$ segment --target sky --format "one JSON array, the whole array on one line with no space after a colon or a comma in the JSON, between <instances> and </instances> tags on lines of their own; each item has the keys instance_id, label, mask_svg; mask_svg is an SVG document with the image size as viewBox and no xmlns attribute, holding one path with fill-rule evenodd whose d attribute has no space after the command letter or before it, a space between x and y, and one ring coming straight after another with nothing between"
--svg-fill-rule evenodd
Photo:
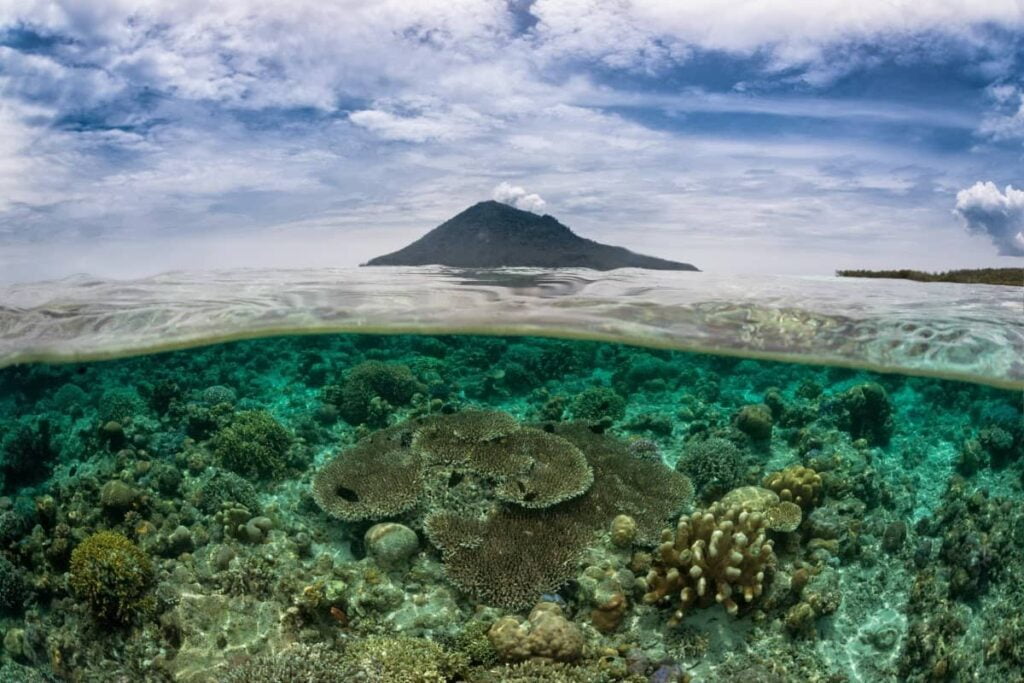
<instances>
[{"instance_id":1,"label":"sky","mask_svg":"<svg viewBox=\"0 0 1024 683\"><path fill-rule=\"evenodd\" d=\"M554 216L583 236L722 272L829 275L838 268L947 268L1022 265L1024 243L1024 0L409 0L222 0L135 1L0 0L0 281L40 280L80 273L131 278L167 270L248 267L351 266L404 245L475 202L493 198Z\"/></svg>"}]
</instances>

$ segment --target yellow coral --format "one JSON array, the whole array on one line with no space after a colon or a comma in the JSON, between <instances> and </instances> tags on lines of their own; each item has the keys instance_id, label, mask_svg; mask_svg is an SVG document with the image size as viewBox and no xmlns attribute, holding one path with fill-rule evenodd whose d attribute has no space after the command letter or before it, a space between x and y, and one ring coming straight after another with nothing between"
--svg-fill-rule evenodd
<instances>
[{"instance_id":1,"label":"yellow coral","mask_svg":"<svg viewBox=\"0 0 1024 683\"><path fill-rule=\"evenodd\" d=\"M805 510L816 505L820 498L822 483L822 478L815 470L799 465L794 465L767 476L764 483L766 487L776 492L782 501L787 501L795 503Z\"/></svg>"},{"instance_id":2,"label":"yellow coral","mask_svg":"<svg viewBox=\"0 0 1024 683\"><path fill-rule=\"evenodd\" d=\"M767 569L776 562L772 541L766 538L767 525L763 513L747 510L739 506L726 506L715 502L709 508L681 518L675 531L665 530L652 567L645 580L647 590L643 599L649 604L663 604L678 596L674 620L681 619L685 611L693 607L706 607L718 602L732 615L738 612L740 600L748 604L762 593Z\"/></svg>"}]
</instances>

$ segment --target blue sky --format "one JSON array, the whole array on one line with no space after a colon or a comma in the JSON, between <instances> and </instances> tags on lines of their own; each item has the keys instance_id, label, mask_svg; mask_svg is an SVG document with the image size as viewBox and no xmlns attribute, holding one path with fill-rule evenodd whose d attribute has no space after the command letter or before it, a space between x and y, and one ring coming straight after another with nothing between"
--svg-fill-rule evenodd
<instances>
[{"instance_id":1,"label":"blue sky","mask_svg":"<svg viewBox=\"0 0 1024 683\"><path fill-rule=\"evenodd\" d=\"M252 266L351 265L399 247L476 201L494 197L555 216L585 236L722 271L825 274L844 267L941 268L1020 265L1024 241L1024 0L758 0L454 0L149 2L0 0L0 280L29 280L83 273L128 277L171 269Z\"/></svg>"}]
</instances>

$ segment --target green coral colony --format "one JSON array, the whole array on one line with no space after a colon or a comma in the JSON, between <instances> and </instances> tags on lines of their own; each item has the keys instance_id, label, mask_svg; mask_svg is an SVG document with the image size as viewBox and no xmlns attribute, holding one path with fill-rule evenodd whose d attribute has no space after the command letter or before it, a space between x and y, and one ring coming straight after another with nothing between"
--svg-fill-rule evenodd
<instances>
[{"instance_id":1,"label":"green coral colony","mask_svg":"<svg viewBox=\"0 0 1024 683\"><path fill-rule=\"evenodd\" d=\"M918 681L1019 680L1024 669L1024 481L1022 394L961 383L574 341L533 338L331 335L264 339L92 364L15 366L0 370L0 681L445 682Z\"/></svg>"}]
</instances>

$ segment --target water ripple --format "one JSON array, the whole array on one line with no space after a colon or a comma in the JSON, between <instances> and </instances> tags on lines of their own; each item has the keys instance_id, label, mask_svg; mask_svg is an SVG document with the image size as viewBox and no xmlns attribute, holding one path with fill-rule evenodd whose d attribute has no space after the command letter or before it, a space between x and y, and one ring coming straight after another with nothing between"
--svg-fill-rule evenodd
<instances>
[{"instance_id":1,"label":"water ripple","mask_svg":"<svg viewBox=\"0 0 1024 683\"><path fill-rule=\"evenodd\" d=\"M545 271L530 269L464 270L441 268L367 268L307 270L247 270L194 273L175 272L129 282L80 277L0 288L0 366L22 362L88 360L138 354L234 339L293 333L347 332L535 334L596 339L670 348L949 377L1013 388L1024 388L1024 302L1019 288L882 280L748 276L625 270L602 273L586 270Z\"/></svg>"}]
</instances>

